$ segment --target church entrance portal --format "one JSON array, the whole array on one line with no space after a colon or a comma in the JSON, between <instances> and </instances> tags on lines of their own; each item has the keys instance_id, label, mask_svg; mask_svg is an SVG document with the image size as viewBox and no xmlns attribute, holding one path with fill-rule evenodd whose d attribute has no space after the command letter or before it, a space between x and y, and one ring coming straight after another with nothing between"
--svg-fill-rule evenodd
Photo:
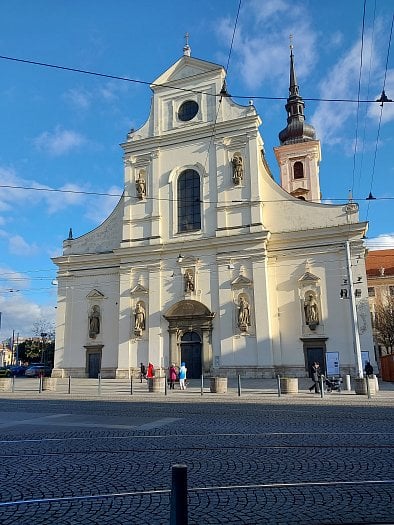
<instances>
[{"instance_id":1,"label":"church entrance portal","mask_svg":"<svg viewBox=\"0 0 394 525\"><path fill-rule=\"evenodd\" d=\"M201 340L199 335L195 332L186 332L181 339L181 362L185 362L187 370L187 377L191 379L196 379L201 377L202 370L201 347Z\"/></svg>"},{"instance_id":2,"label":"church entrance portal","mask_svg":"<svg viewBox=\"0 0 394 525\"><path fill-rule=\"evenodd\" d=\"M188 370L187 377L192 378L197 378L201 377L201 373L209 373L213 367L211 337L212 327L212 322L215 315L203 304L198 301L192 300L182 300L170 307L164 315L164 318L168 321L169 343L169 348L168 363L175 363L178 367L183 360Z\"/></svg>"}]
</instances>

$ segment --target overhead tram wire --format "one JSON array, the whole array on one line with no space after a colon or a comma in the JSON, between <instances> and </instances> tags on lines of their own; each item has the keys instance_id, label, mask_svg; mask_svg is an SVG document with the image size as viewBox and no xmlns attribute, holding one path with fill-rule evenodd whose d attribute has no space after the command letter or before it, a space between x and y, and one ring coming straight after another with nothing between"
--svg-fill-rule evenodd
<instances>
[{"instance_id":1,"label":"overhead tram wire","mask_svg":"<svg viewBox=\"0 0 394 525\"><path fill-rule=\"evenodd\" d=\"M355 180L356 162L358 141L358 137L359 115L360 106L359 99L360 101L361 84L361 80L363 64L364 37L365 29L366 2L366 0L364 0L363 7L362 29L361 38L360 61L358 82L357 101L356 119L355 140L353 158L353 162L351 194L353 195L354 189Z\"/></svg>"},{"instance_id":2,"label":"overhead tram wire","mask_svg":"<svg viewBox=\"0 0 394 525\"><path fill-rule=\"evenodd\" d=\"M170 83L162 84L156 84L152 82L134 79L127 77L103 73L49 63L33 60L23 59L15 57L0 55L0 60L5 60L20 63L55 69L83 74L127 82L157 87L164 87L175 90L216 97L220 97L222 94L211 93L174 86ZM324 102L331 102L354 103L360 104L363 103L377 103L375 99L366 100L362 99L346 99L342 98L338 99L329 98L309 97L304 96L303 99L307 101ZM233 94L232 98L242 99L271 100L275 101L282 100L286 101L288 97L280 96L248 95L241 95ZM387 103L394 102L392 101L387 101Z\"/></svg>"},{"instance_id":3,"label":"overhead tram wire","mask_svg":"<svg viewBox=\"0 0 394 525\"><path fill-rule=\"evenodd\" d=\"M239 3L233 31L227 62L226 70L225 71L226 73L222 88L219 94L220 96L217 111L215 116L215 120L213 126L207 151L207 153L204 165L205 171L207 171L207 163L212 143L216 128L217 120L222 102L223 96L227 96L226 85L226 79L228 72L229 65L232 52L233 45L237 24L241 6L242 0L239 0Z\"/></svg>"},{"instance_id":4,"label":"overhead tram wire","mask_svg":"<svg viewBox=\"0 0 394 525\"><path fill-rule=\"evenodd\" d=\"M372 60L373 58L373 49L375 33L376 9L376 0L374 2L373 18L370 50L370 56L368 72L367 94L367 98L369 97L371 85ZM357 189L360 190L361 186L361 181L363 174L363 165L365 149L366 132L367 128L367 123L368 107L364 106L365 110L364 117L364 123L362 140L362 144L360 164L359 175Z\"/></svg>"},{"instance_id":5,"label":"overhead tram wire","mask_svg":"<svg viewBox=\"0 0 394 525\"><path fill-rule=\"evenodd\" d=\"M390 53L391 43L393 30L394 20L394 11L393 13L390 31L387 53L386 60L384 78L382 91L380 113L374 154L373 164L371 176L370 190L368 198L367 197L368 202L366 216L366 221L368 221L371 200L377 200L377 198L372 196L372 191L375 171L376 163L377 151L379 142L381 125L384 103L383 96L385 93L385 89L387 74L389 57Z\"/></svg>"},{"instance_id":6,"label":"overhead tram wire","mask_svg":"<svg viewBox=\"0 0 394 525\"><path fill-rule=\"evenodd\" d=\"M14 185L0 184L0 188L16 189L30 191L35 191L50 192L78 194L92 196L121 197L124 195L130 198L139 199L136 196L127 194L125 192L119 193L114 193L78 190L68 190L52 188L34 187ZM251 203L255 204L264 203L273 203L286 202L290 201L294 202L294 198L290 194L288 198L284 199L268 200L261 199L252 201L246 200L233 200L223 202L226 204L242 204ZM337 198L335 197L328 197L324 200L332 201L345 204L348 200L348 197ZM152 197L151 197L144 197L148 200L154 200L172 202L177 202L177 199ZM394 200L394 197L377 197L373 200ZM201 203L212 204L218 204L218 201L202 200ZM351 199L355 202L364 201L364 197L354 197ZM320 200L312 201L311 202L320 203ZM192 199L190 202L194 202Z\"/></svg>"}]
</instances>

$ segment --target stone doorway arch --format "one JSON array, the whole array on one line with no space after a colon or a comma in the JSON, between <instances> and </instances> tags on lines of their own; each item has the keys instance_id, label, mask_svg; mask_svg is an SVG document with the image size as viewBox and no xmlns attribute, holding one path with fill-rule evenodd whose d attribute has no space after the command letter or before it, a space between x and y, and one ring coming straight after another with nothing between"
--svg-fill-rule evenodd
<instances>
[{"instance_id":1,"label":"stone doorway arch","mask_svg":"<svg viewBox=\"0 0 394 525\"><path fill-rule=\"evenodd\" d=\"M199 302L194 300L183 300L170 307L164 315L169 324L168 330L169 334L169 363L173 362L178 365L181 363L181 338L188 332L195 332L200 336L201 344L201 351L202 373L209 373L213 365L211 336L213 325L212 321L215 315L206 306Z\"/></svg>"}]
</instances>

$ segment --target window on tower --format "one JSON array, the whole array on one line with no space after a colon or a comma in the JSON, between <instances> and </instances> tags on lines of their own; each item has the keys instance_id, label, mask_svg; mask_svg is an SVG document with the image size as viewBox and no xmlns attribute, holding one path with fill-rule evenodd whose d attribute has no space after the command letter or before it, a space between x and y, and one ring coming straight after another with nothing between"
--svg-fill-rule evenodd
<instances>
[{"instance_id":1,"label":"window on tower","mask_svg":"<svg viewBox=\"0 0 394 525\"><path fill-rule=\"evenodd\" d=\"M302 162L298 161L294 163L293 170L294 179L300 179L304 178L304 167Z\"/></svg>"},{"instance_id":2,"label":"window on tower","mask_svg":"<svg viewBox=\"0 0 394 525\"><path fill-rule=\"evenodd\" d=\"M201 229L201 217L200 194L200 176L195 170L187 169L181 173L178 179L177 191L178 203L178 232L193 231Z\"/></svg>"}]
</instances>

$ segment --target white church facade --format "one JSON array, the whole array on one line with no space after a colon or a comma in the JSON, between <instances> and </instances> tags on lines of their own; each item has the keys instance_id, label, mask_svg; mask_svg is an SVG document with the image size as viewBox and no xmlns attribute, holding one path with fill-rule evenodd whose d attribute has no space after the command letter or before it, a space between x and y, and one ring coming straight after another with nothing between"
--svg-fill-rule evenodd
<instances>
[{"instance_id":1,"label":"white church facade","mask_svg":"<svg viewBox=\"0 0 394 525\"><path fill-rule=\"evenodd\" d=\"M185 360L189 377L200 377L201 373L249 377L274 377L277 373L306 377L314 360L323 368L337 366L342 374L357 371L356 348L367 353L374 364L363 246L367 223L359 222L357 205L352 202L342 205L321 204L319 180L320 144L312 127L305 122L303 101L298 91L292 52L290 59L290 93L287 105L287 127L279 134L280 144L275 150L282 184L275 183L265 159L263 141L259 131L261 121L253 105L239 106L226 92L224 67L191 57L186 45L183 56L152 84L153 97L149 118L141 128L130 132L124 145L124 193L113 212L98 228L78 238L64 240L62 255L53 259L58 268L58 293L54 377L93 377L124 378L138 375L140 363L152 362L158 371Z\"/></svg>"}]
</instances>

